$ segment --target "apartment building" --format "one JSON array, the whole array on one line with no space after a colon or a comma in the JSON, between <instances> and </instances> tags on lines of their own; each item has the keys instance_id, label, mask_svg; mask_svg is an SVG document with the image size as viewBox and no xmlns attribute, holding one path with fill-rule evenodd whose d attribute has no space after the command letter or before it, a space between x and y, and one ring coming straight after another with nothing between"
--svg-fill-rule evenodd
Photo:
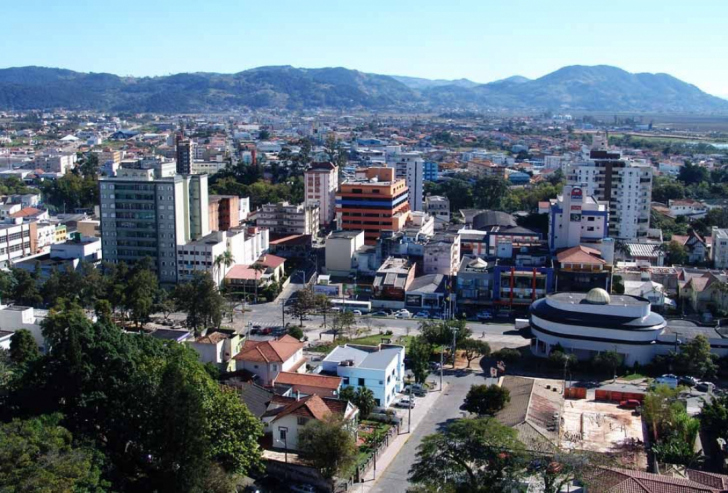
<instances>
[{"instance_id":1,"label":"apartment building","mask_svg":"<svg viewBox=\"0 0 728 493\"><path fill-rule=\"evenodd\" d=\"M449 276L457 273L458 268L460 261L460 234L443 233L435 236L424 246L423 268L424 274L441 274Z\"/></svg>"},{"instance_id":2,"label":"apartment building","mask_svg":"<svg viewBox=\"0 0 728 493\"><path fill-rule=\"evenodd\" d=\"M409 203L411 211L423 211L423 206L425 163L421 152L397 152L387 157L387 162L389 167L395 168L395 175L397 179L404 179L409 191Z\"/></svg>"},{"instance_id":3,"label":"apartment building","mask_svg":"<svg viewBox=\"0 0 728 493\"><path fill-rule=\"evenodd\" d=\"M363 230L365 234L365 244L374 244L380 238L382 231L399 231L404 227L410 211L408 199L408 188L404 179L395 179L395 169L375 167L357 170L355 177L342 183L336 197L337 229L350 230Z\"/></svg>"},{"instance_id":4,"label":"apartment building","mask_svg":"<svg viewBox=\"0 0 728 493\"><path fill-rule=\"evenodd\" d=\"M232 195L209 195L209 207L208 211L209 215L210 230L215 231L225 231L237 227L240 223L240 197Z\"/></svg>"},{"instance_id":5,"label":"apartment building","mask_svg":"<svg viewBox=\"0 0 728 493\"><path fill-rule=\"evenodd\" d=\"M549 220L549 247L551 251L566 248L575 247L583 243L590 243L599 242L608 236L608 222L609 218L607 202L597 200L592 196L586 195L581 187L566 185L560 195L550 201Z\"/></svg>"},{"instance_id":6,"label":"apartment building","mask_svg":"<svg viewBox=\"0 0 728 493\"><path fill-rule=\"evenodd\" d=\"M448 198L444 196L426 196L424 210L426 212L435 218L436 223L449 223L451 219L450 203Z\"/></svg>"},{"instance_id":7,"label":"apartment building","mask_svg":"<svg viewBox=\"0 0 728 493\"><path fill-rule=\"evenodd\" d=\"M585 195L593 196L599 201L607 201L609 205L609 226L608 235L613 238L629 240L646 237L649 226L653 169L648 163L639 163L623 159L620 152L608 150L603 139L597 139L590 153L590 159L586 162L573 165L567 174L567 184L582 188Z\"/></svg>"},{"instance_id":8,"label":"apartment building","mask_svg":"<svg viewBox=\"0 0 728 493\"><path fill-rule=\"evenodd\" d=\"M178 135L176 139L176 169L178 174L188 174L192 172L192 164L194 152L192 141L183 137Z\"/></svg>"},{"instance_id":9,"label":"apartment building","mask_svg":"<svg viewBox=\"0 0 728 493\"><path fill-rule=\"evenodd\" d=\"M322 162L320 163L313 163L310 168L306 171L304 176L305 196L305 203L308 205L318 204L320 209L319 218L321 225L329 225L335 219L336 198L336 194L339 184L338 167L330 162Z\"/></svg>"},{"instance_id":10,"label":"apartment building","mask_svg":"<svg viewBox=\"0 0 728 493\"><path fill-rule=\"evenodd\" d=\"M77 155L74 153L66 153L64 154L43 154L35 157L35 159L33 163L34 169L41 169L46 172L64 174L74 167L77 161Z\"/></svg>"},{"instance_id":11,"label":"apartment building","mask_svg":"<svg viewBox=\"0 0 728 493\"><path fill-rule=\"evenodd\" d=\"M295 205L287 202L281 202L273 204L267 204L263 205L257 215L257 226L269 229L272 234L287 234L310 235L317 233L320 222L320 209L318 204L299 204Z\"/></svg>"},{"instance_id":12,"label":"apartment building","mask_svg":"<svg viewBox=\"0 0 728 493\"><path fill-rule=\"evenodd\" d=\"M20 219L8 224L0 224L0 268L6 269L13 265L14 262L34 253L31 246L32 240L30 239L36 235L35 223L22 222Z\"/></svg>"},{"instance_id":13,"label":"apartment building","mask_svg":"<svg viewBox=\"0 0 728 493\"><path fill-rule=\"evenodd\" d=\"M110 148L105 148L104 150L97 154L99 166L104 167L104 166L113 167L115 172L122 160L122 152L119 150L114 150Z\"/></svg>"},{"instance_id":14,"label":"apartment building","mask_svg":"<svg viewBox=\"0 0 728 493\"><path fill-rule=\"evenodd\" d=\"M174 283L178 280L177 258L177 247L208 234L210 230L209 225L207 175L176 175L175 163L149 160L147 164L140 162L129 168L120 168L116 177L100 177L101 228L103 255L106 260L113 263L123 262L133 263L146 257L151 259L161 283Z\"/></svg>"}]
</instances>

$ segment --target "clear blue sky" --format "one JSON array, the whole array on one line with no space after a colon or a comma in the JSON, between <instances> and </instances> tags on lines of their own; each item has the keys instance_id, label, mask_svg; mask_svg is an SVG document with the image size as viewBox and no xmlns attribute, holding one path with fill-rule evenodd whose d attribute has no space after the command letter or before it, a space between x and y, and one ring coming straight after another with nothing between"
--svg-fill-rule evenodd
<instances>
[{"instance_id":1,"label":"clear blue sky","mask_svg":"<svg viewBox=\"0 0 728 493\"><path fill-rule=\"evenodd\" d=\"M40 65L125 75L156 75L196 71L235 72L262 65L292 65L300 67L342 66L369 72L437 78L467 78L483 83L516 74L535 78L568 64L611 64L633 72L667 72L714 94L728 95L727 33L728 1L720 0L685 1L681 0L614 0L592 1L532 0L391 0L385 1L249 0L22 0L17 2L5 1L0 39L2 66Z\"/></svg>"}]
</instances>

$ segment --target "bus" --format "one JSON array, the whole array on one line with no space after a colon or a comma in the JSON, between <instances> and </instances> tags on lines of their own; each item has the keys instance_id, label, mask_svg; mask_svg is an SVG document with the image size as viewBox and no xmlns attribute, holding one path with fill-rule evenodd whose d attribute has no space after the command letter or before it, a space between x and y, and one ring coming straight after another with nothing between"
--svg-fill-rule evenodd
<instances>
[{"instance_id":1,"label":"bus","mask_svg":"<svg viewBox=\"0 0 728 493\"><path fill-rule=\"evenodd\" d=\"M340 310L347 311L359 310L362 314L371 312L371 302L367 301L361 301L345 299L335 298L331 298L330 301L332 308L336 311Z\"/></svg>"}]
</instances>

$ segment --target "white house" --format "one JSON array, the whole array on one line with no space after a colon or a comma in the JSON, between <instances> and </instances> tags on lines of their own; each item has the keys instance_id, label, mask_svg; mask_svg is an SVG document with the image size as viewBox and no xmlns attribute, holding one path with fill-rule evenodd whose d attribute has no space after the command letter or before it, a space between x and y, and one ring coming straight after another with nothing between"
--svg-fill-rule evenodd
<instances>
[{"instance_id":1,"label":"white house","mask_svg":"<svg viewBox=\"0 0 728 493\"><path fill-rule=\"evenodd\" d=\"M237 363L231 358L240 351L242 341L240 335L232 331L216 331L214 332L209 332L194 339L190 339L186 341L199 355L199 360L203 363L210 363L225 371L234 371Z\"/></svg>"},{"instance_id":2,"label":"white house","mask_svg":"<svg viewBox=\"0 0 728 493\"><path fill-rule=\"evenodd\" d=\"M303 355L303 343L289 335L285 335L279 339L266 341L256 341L246 340L241 349L234 357L236 370L246 370L258 376L264 386L271 385L280 372L305 372L306 361Z\"/></svg>"},{"instance_id":3,"label":"white house","mask_svg":"<svg viewBox=\"0 0 728 493\"><path fill-rule=\"evenodd\" d=\"M347 344L336 348L324 358L321 364L321 372L342 377L342 387L366 387L373 392L375 400L377 406L386 408L393 404L397 393L402 391L404 384L405 368L404 364L405 350L404 346L383 344L375 346L351 345Z\"/></svg>"}]
</instances>

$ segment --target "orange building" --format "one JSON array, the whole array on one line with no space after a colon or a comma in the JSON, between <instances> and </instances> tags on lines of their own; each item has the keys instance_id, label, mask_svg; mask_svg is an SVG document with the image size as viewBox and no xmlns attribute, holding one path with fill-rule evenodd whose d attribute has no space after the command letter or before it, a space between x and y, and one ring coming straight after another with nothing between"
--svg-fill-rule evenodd
<instances>
[{"instance_id":1,"label":"orange building","mask_svg":"<svg viewBox=\"0 0 728 493\"><path fill-rule=\"evenodd\" d=\"M336 196L336 212L338 229L347 230L364 230L366 244L375 244L382 231L400 231L404 226L409 214L408 188L404 179L395 179L395 168L369 168L357 171L355 179L343 182Z\"/></svg>"}]
</instances>

